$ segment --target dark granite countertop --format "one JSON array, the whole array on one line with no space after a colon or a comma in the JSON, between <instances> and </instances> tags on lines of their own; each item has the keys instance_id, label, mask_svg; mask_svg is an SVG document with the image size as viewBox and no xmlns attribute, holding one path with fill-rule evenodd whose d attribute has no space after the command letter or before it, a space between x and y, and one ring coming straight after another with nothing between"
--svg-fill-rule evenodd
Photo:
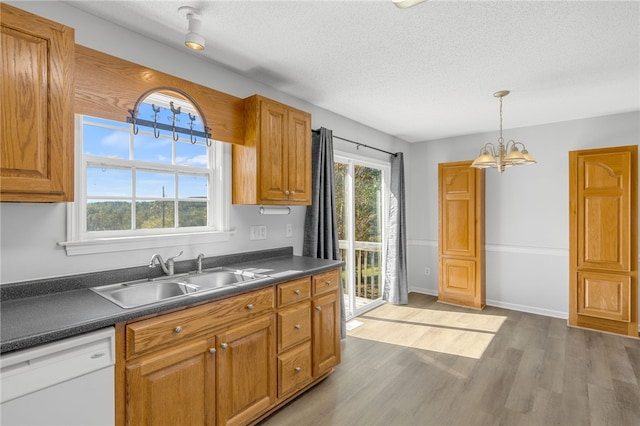
<instances>
[{"instance_id":1,"label":"dark granite countertop","mask_svg":"<svg viewBox=\"0 0 640 426\"><path fill-rule=\"evenodd\" d=\"M131 309L124 309L105 299L88 288L92 287L143 278L152 278L160 276L158 271L147 268L133 268L28 282L7 284L0 287L2 299L0 307L0 323L1 353L22 349L95 330L122 322L195 304L219 299L292 279L325 271L341 266L343 262L292 255L292 247L208 258L203 260L204 269L220 266L251 270L269 277L244 284L225 287L204 293ZM194 260L176 262L176 274L193 270Z\"/></svg>"}]
</instances>

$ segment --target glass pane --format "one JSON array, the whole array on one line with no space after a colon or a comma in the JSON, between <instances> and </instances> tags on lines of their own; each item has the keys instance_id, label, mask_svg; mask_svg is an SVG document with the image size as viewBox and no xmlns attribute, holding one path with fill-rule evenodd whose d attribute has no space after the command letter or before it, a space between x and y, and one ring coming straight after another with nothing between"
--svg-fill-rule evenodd
<instances>
[{"instance_id":1,"label":"glass pane","mask_svg":"<svg viewBox=\"0 0 640 426\"><path fill-rule=\"evenodd\" d=\"M99 156L116 158L129 159L129 150L130 134L128 129L118 130L111 129L85 124L83 126L83 153L87 155Z\"/></svg>"},{"instance_id":2,"label":"glass pane","mask_svg":"<svg viewBox=\"0 0 640 426\"><path fill-rule=\"evenodd\" d=\"M381 274L382 270L381 266L382 242L381 227L382 223L381 210L381 195L382 175L380 170L357 165L354 168L354 198L355 236L355 290L356 296L371 300L376 299L382 295L380 291L382 280Z\"/></svg>"},{"instance_id":3,"label":"glass pane","mask_svg":"<svg viewBox=\"0 0 640 426\"><path fill-rule=\"evenodd\" d=\"M108 168L92 167L87 167L87 197L105 196L132 197L132 172L129 170Z\"/></svg>"},{"instance_id":4,"label":"glass pane","mask_svg":"<svg viewBox=\"0 0 640 426\"><path fill-rule=\"evenodd\" d=\"M92 200L87 203L87 231L100 231L127 230L131 230L131 202L123 200L122 201L112 200Z\"/></svg>"},{"instance_id":5,"label":"glass pane","mask_svg":"<svg viewBox=\"0 0 640 426\"><path fill-rule=\"evenodd\" d=\"M172 164L172 146L173 142L170 137L161 136L160 138L156 138L144 131L141 130L134 138L134 159L138 161L144 161L155 162L165 164Z\"/></svg>"},{"instance_id":6,"label":"glass pane","mask_svg":"<svg viewBox=\"0 0 640 426\"><path fill-rule=\"evenodd\" d=\"M343 163L334 162L336 209L340 259L348 263L349 257L347 237L348 238L347 228L348 222L347 211L347 203L346 182L348 170L348 165ZM345 299L346 316L351 317L353 314L349 300L349 296L351 293L345 264L341 269L343 291Z\"/></svg>"},{"instance_id":7,"label":"glass pane","mask_svg":"<svg viewBox=\"0 0 640 426\"><path fill-rule=\"evenodd\" d=\"M175 198L175 174L171 173L162 173L154 172L138 171L136 174L136 197L170 198Z\"/></svg>"},{"instance_id":8,"label":"glass pane","mask_svg":"<svg viewBox=\"0 0 640 426\"><path fill-rule=\"evenodd\" d=\"M191 198L208 199L208 177L204 176L183 175L179 175L179 198Z\"/></svg>"},{"instance_id":9,"label":"glass pane","mask_svg":"<svg viewBox=\"0 0 640 426\"><path fill-rule=\"evenodd\" d=\"M207 226L207 205L205 202L193 201L179 201L179 227L184 227Z\"/></svg>"},{"instance_id":10,"label":"glass pane","mask_svg":"<svg viewBox=\"0 0 640 426\"><path fill-rule=\"evenodd\" d=\"M174 228L174 207L175 203L172 201L138 201L136 204L136 228L139 229L162 228Z\"/></svg>"},{"instance_id":11,"label":"glass pane","mask_svg":"<svg viewBox=\"0 0 640 426\"><path fill-rule=\"evenodd\" d=\"M176 143L176 158L175 163L179 165L185 165L193 167L207 168L209 167L208 160L207 149L206 145L195 144L180 142ZM198 141L203 141L203 138L198 138Z\"/></svg>"}]
</instances>

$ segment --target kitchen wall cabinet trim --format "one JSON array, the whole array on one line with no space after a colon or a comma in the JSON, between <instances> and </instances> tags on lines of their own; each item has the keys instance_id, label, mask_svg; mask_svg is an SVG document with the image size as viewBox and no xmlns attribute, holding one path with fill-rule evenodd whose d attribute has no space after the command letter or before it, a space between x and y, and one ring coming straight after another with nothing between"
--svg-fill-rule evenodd
<instances>
[{"instance_id":1,"label":"kitchen wall cabinet trim","mask_svg":"<svg viewBox=\"0 0 640 426\"><path fill-rule=\"evenodd\" d=\"M57 202L74 201L74 149L73 126L74 76L74 30L70 28L0 2L0 19L2 30L0 49L2 60L0 82L1 86L0 109L2 116L0 128L0 201L29 202Z\"/></svg>"}]
</instances>

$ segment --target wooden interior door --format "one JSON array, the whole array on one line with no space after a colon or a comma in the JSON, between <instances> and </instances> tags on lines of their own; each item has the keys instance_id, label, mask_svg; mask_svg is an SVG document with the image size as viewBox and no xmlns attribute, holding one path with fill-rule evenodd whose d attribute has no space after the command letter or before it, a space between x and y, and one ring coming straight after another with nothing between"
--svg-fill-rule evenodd
<instances>
[{"instance_id":1,"label":"wooden interior door","mask_svg":"<svg viewBox=\"0 0 640 426\"><path fill-rule=\"evenodd\" d=\"M484 214L484 170L470 167L471 161L449 163L438 164L439 188L439 278L438 301L482 309L485 305Z\"/></svg>"},{"instance_id":2,"label":"wooden interior door","mask_svg":"<svg viewBox=\"0 0 640 426\"><path fill-rule=\"evenodd\" d=\"M637 173L638 161L637 146L631 146L586 150L570 152L569 160L570 180L570 294L569 325L583 327L632 336L638 336L637 279Z\"/></svg>"}]
</instances>

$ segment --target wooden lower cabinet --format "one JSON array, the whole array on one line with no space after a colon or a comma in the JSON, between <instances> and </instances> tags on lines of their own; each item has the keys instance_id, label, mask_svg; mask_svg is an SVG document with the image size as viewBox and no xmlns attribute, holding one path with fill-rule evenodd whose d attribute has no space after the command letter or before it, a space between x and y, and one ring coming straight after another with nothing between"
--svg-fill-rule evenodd
<instances>
[{"instance_id":1,"label":"wooden lower cabinet","mask_svg":"<svg viewBox=\"0 0 640 426\"><path fill-rule=\"evenodd\" d=\"M298 279L224 299L117 326L116 399L116 424L121 425L245 425L256 421L327 376L340 361L340 317L338 287L340 273L336 270Z\"/></svg>"},{"instance_id":2,"label":"wooden lower cabinet","mask_svg":"<svg viewBox=\"0 0 640 426\"><path fill-rule=\"evenodd\" d=\"M217 425L240 425L245 424L273 406L276 400L276 384L275 347L275 320L272 314L228 330L218 336L217 367Z\"/></svg>"},{"instance_id":3,"label":"wooden lower cabinet","mask_svg":"<svg viewBox=\"0 0 640 426\"><path fill-rule=\"evenodd\" d=\"M335 366L340 363L340 312L339 301L337 292L330 293L313 299L313 375L316 377L328 372Z\"/></svg>"},{"instance_id":4,"label":"wooden lower cabinet","mask_svg":"<svg viewBox=\"0 0 640 426\"><path fill-rule=\"evenodd\" d=\"M208 350L215 347L214 339L201 339L174 348L149 355L129 364L126 369L127 421L128 425L171 426L182 424L196 425L215 424L215 405L208 402L214 400L215 366L215 351Z\"/></svg>"}]
</instances>

